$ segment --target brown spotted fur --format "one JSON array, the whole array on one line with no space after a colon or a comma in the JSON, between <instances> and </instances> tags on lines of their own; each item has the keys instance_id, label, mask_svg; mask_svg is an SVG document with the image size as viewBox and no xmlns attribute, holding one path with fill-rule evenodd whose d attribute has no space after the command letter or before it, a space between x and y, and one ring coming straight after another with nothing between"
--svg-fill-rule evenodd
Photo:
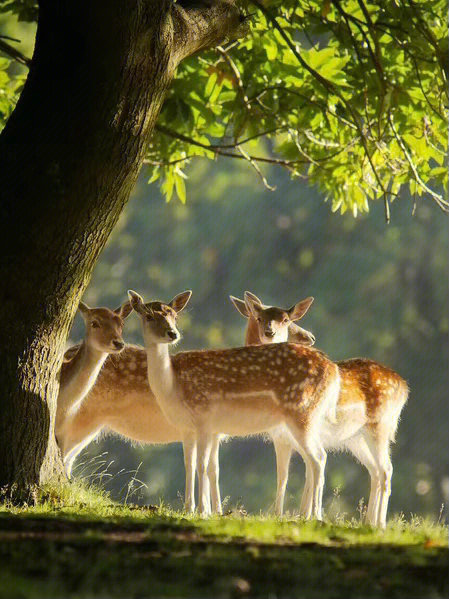
<instances>
[{"instance_id":1,"label":"brown spotted fur","mask_svg":"<svg viewBox=\"0 0 449 599\"><path fill-rule=\"evenodd\" d=\"M383 408L390 402L399 402L404 404L408 394L408 386L405 380L390 368L372 360L364 358L356 358L335 362L340 369L341 383L340 394L337 406L342 407L348 404L359 402L365 404L365 408L367 420L367 426L374 431L382 416ZM390 440L394 440L394 430Z\"/></svg>"},{"instance_id":2,"label":"brown spotted fur","mask_svg":"<svg viewBox=\"0 0 449 599\"><path fill-rule=\"evenodd\" d=\"M253 346L219 350L209 350L182 352L173 356L172 363L178 379L182 387L186 402L196 411L204 412L211 405L211 396L219 389L226 401L235 401L236 409L242 408L245 401L254 402L253 398L238 395L270 391L274 391L276 395L273 410L280 408L292 414L305 426L320 401L321 392L335 375L335 369L325 355L321 352L294 344L284 343L270 346Z\"/></svg>"}]
</instances>

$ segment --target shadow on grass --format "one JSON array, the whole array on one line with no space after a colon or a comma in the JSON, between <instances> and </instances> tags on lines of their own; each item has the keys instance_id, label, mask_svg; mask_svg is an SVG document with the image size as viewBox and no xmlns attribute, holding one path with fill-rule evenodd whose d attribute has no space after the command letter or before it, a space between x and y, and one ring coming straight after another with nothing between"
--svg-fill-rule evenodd
<instances>
[{"instance_id":1,"label":"shadow on grass","mask_svg":"<svg viewBox=\"0 0 449 599\"><path fill-rule=\"evenodd\" d=\"M0 514L0 597L196 597L231 598L235 597L288 598L380 597L429 598L448 597L447 577L448 549L430 541L418 544L373 544L353 545L337 534L328 535L328 543L283 541L267 542L232 536L205 534L196 521L186 518L148 513L144 519L136 521L131 518L90 519L67 515L12 514L5 512Z\"/></svg>"}]
</instances>

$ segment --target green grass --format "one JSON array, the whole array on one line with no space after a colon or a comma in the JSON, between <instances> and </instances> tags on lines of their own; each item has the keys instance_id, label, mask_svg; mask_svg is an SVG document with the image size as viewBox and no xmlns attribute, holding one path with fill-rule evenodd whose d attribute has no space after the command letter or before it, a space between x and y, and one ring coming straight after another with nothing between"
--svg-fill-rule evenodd
<instances>
[{"instance_id":1,"label":"green grass","mask_svg":"<svg viewBox=\"0 0 449 599\"><path fill-rule=\"evenodd\" d=\"M237 512L228 516L205 519L172 511L168 507L144 508L113 503L105 493L78 483L73 483L62 488L43 488L41 502L35 507L0 506L0 597L263 597L275 599L282 597L314 598L319 597L446 597L448 593L447 578L448 555L446 526L418 518L407 522L401 517L393 518L385 531L375 530L356 521L332 523L304 522L294 517L244 516Z\"/></svg>"}]
</instances>

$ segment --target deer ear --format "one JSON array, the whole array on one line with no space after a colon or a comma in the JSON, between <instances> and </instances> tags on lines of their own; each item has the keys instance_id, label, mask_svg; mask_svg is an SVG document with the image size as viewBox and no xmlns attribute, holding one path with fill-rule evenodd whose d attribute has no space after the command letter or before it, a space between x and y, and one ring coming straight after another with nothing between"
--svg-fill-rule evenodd
<instances>
[{"instance_id":1,"label":"deer ear","mask_svg":"<svg viewBox=\"0 0 449 599\"><path fill-rule=\"evenodd\" d=\"M299 319L303 317L310 307L314 300L314 297L309 297L300 301L290 308L287 312L291 321L299 320Z\"/></svg>"},{"instance_id":2,"label":"deer ear","mask_svg":"<svg viewBox=\"0 0 449 599\"><path fill-rule=\"evenodd\" d=\"M128 290L128 295L130 304L132 308L133 309L137 312L141 314L145 312L143 299L139 294L132 290Z\"/></svg>"},{"instance_id":3,"label":"deer ear","mask_svg":"<svg viewBox=\"0 0 449 599\"><path fill-rule=\"evenodd\" d=\"M81 301L80 301L78 306L78 310L79 310L81 314L84 319L89 316L90 309L88 305Z\"/></svg>"},{"instance_id":4,"label":"deer ear","mask_svg":"<svg viewBox=\"0 0 449 599\"><path fill-rule=\"evenodd\" d=\"M308 346L313 346L315 343L315 336L311 332L304 329L300 327L296 324L292 322L289 326L288 331L288 341Z\"/></svg>"},{"instance_id":5,"label":"deer ear","mask_svg":"<svg viewBox=\"0 0 449 599\"><path fill-rule=\"evenodd\" d=\"M250 314L251 315L256 318L258 317L260 312L263 308L261 304L257 301L256 301L250 296L245 292L245 303L247 307Z\"/></svg>"},{"instance_id":6,"label":"deer ear","mask_svg":"<svg viewBox=\"0 0 449 599\"><path fill-rule=\"evenodd\" d=\"M189 301L192 294L192 290L187 290L177 295L172 299L168 305L172 308L178 313L182 311Z\"/></svg>"},{"instance_id":7,"label":"deer ear","mask_svg":"<svg viewBox=\"0 0 449 599\"><path fill-rule=\"evenodd\" d=\"M250 314L248 310L246 303L242 300L231 295L229 297L234 306L240 314L244 317L249 318Z\"/></svg>"},{"instance_id":8,"label":"deer ear","mask_svg":"<svg viewBox=\"0 0 449 599\"><path fill-rule=\"evenodd\" d=\"M254 294L252 292L246 291L245 291L244 295L245 299L248 298L252 299L254 302L259 304L263 307L264 306L262 301Z\"/></svg>"},{"instance_id":9,"label":"deer ear","mask_svg":"<svg viewBox=\"0 0 449 599\"><path fill-rule=\"evenodd\" d=\"M131 312L132 312L133 308L130 301L128 301L123 304L114 310L114 312L120 316L123 320L127 318Z\"/></svg>"}]
</instances>

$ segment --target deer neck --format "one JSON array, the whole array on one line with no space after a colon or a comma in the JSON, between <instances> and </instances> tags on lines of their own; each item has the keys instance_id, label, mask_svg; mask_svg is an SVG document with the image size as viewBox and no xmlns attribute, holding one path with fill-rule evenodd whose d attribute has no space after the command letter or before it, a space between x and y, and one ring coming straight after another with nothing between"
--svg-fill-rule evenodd
<instances>
[{"instance_id":1,"label":"deer neck","mask_svg":"<svg viewBox=\"0 0 449 599\"><path fill-rule=\"evenodd\" d=\"M61 370L60 385L58 400L58 412L62 415L69 415L74 412L79 408L82 401L92 388L109 353L100 351L83 342L78 352L71 361L63 365Z\"/></svg>"},{"instance_id":2,"label":"deer neck","mask_svg":"<svg viewBox=\"0 0 449 599\"><path fill-rule=\"evenodd\" d=\"M149 341L145 337L145 345L147 356L147 368L149 385L164 415L171 424L178 427L180 424L179 420L181 403L181 397L182 393L178 384L169 352L169 344L159 344Z\"/></svg>"},{"instance_id":3,"label":"deer neck","mask_svg":"<svg viewBox=\"0 0 449 599\"><path fill-rule=\"evenodd\" d=\"M253 316L250 316L248 320L245 339L245 346L252 345L261 345L262 341L260 340L258 324Z\"/></svg>"}]
</instances>

